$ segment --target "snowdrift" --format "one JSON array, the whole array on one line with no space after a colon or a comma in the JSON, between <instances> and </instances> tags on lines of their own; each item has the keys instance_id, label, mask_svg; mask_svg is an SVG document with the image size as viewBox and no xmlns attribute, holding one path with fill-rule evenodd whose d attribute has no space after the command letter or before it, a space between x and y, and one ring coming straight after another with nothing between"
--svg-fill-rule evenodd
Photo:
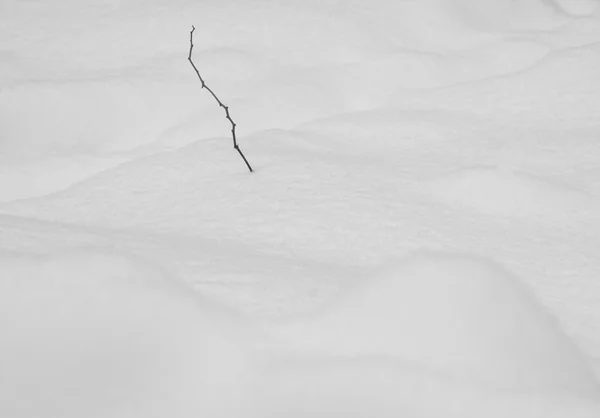
<instances>
[{"instance_id":1,"label":"snowdrift","mask_svg":"<svg viewBox=\"0 0 600 418\"><path fill-rule=\"evenodd\" d=\"M533 176L526 173L504 169L488 168L469 168L445 175L425 183L425 189L444 202L463 208L467 208L488 214L526 219L544 222L557 222L594 216L600 206L594 198L582 191L556 184L551 181Z\"/></svg>"},{"instance_id":2,"label":"snowdrift","mask_svg":"<svg viewBox=\"0 0 600 418\"><path fill-rule=\"evenodd\" d=\"M380 418L415 417L440 418L561 418L565 417L596 418L600 412L600 402L585 397L506 391L489 390L454 379L420 370L414 366L389 358L369 357L345 358L313 355L283 360L261 374L266 383L258 387L254 396L258 405L259 416L273 418L284 416L292 418L327 418L331 417L362 418L376 417Z\"/></svg>"},{"instance_id":3,"label":"snowdrift","mask_svg":"<svg viewBox=\"0 0 600 418\"><path fill-rule=\"evenodd\" d=\"M167 278L159 269L135 258L89 250L41 258L2 254L0 260L0 370L0 416L15 418L144 417L240 416L232 408L240 407L239 391L248 369L247 354L243 347L243 327L237 328L233 317L207 303L200 304L196 298Z\"/></svg>"},{"instance_id":4,"label":"snowdrift","mask_svg":"<svg viewBox=\"0 0 600 418\"><path fill-rule=\"evenodd\" d=\"M491 388L535 392L554 392L598 395L598 385L586 360L556 322L536 301L518 279L493 262L468 256L422 252L387 267L373 278L346 293L321 312L274 327L277 339L292 349L330 355L353 357L381 355L399 359L426 369Z\"/></svg>"}]
</instances>

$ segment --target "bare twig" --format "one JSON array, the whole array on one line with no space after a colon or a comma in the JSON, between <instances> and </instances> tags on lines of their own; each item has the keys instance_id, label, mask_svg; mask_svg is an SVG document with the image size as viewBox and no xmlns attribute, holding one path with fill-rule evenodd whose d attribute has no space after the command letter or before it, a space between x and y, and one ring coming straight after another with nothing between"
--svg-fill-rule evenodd
<instances>
[{"instance_id":1,"label":"bare twig","mask_svg":"<svg viewBox=\"0 0 600 418\"><path fill-rule=\"evenodd\" d=\"M195 28L193 25L190 34L190 46L188 58L189 61L197 75L201 83L202 87L206 89L213 97L217 101L218 105L224 109L226 117L231 124L232 129L231 130L233 141L233 146L237 151L244 161L246 165L250 172L253 172L253 170L245 156L239 147L237 143L236 132L236 124L230 116L229 107L224 104L216 95L206 84L199 71L192 60L193 40L193 35Z\"/></svg>"}]
</instances>

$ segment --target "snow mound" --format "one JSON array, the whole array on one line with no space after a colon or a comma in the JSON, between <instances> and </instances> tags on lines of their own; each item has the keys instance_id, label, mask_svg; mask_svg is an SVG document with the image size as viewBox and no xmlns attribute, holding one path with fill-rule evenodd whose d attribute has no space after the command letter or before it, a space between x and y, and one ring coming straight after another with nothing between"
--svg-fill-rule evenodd
<instances>
[{"instance_id":1,"label":"snow mound","mask_svg":"<svg viewBox=\"0 0 600 418\"><path fill-rule=\"evenodd\" d=\"M491 78L429 91L421 91L412 93L399 89L390 95L389 103L396 107L413 110L426 109L466 111L481 115L493 116L497 120L515 120L530 126L535 123L547 129L578 129L588 126L596 127L597 119L593 110L598 106L600 86L596 69L600 64L600 44L595 42L588 45L551 51L537 62L532 62L533 66L525 71L514 73L509 76ZM506 56L507 60L517 62L510 56Z\"/></svg>"},{"instance_id":2,"label":"snow mound","mask_svg":"<svg viewBox=\"0 0 600 418\"><path fill-rule=\"evenodd\" d=\"M522 0L518 2L511 0L455 0L447 1L433 0L438 2L440 7L445 8L458 19L464 23L474 28L487 31L506 31L524 29L552 29L559 21L552 8L543 0Z\"/></svg>"},{"instance_id":3,"label":"snow mound","mask_svg":"<svg viewBox=\"0 0 600 418\"><path fill-rule=\"evenodd\" d=\"M23 84L0 92L0 123L2 127L3 142L0 149L5 153L28 157L67 155L91 155L129 149L148 142L188 112L183 108L197 98L189 92L189 87L174 84L170 85L148 79L138 81L125 77L121 80L103 80L90 82L40 83Z\"/></svg>"},{"instance_id":4,"label":"snow mound","mask_svg":"<svg viewBox=\"0 0 600 418\"><path fill-rule=\"evenodd\" d=\"M260 417L321 418L335 417L356 418L373 417L482 418L561 418L565 417L596 418L600 411L600 403L589 398L487 390L423 372L410 365L387 358L374 357L366 358L347 358L305 355L281 360L261 375L268 384L260 386L254 396L260 406Z\"/></svg>"},{"instance_id":5,"label":"snow mound","mask_svg":"<svg viewBox=\"0 0 600 418\"><path fill-rule=\"evenodd\" d=\"M543 0L525 0L518 2L511 0L433 0L392 2L385 0L374 0L367 5L363 2L352 2L346 6L355 20L360 22L360 26L379 37L378 43L415 51L444 53L472 48L516 32L541 30L548 31L555 29L560 23L564 23L567 18L550 6Z\"/></svg>"},{"instance_id":6,"label":"snow mound","mask_svg":"<svg viewBox=\"0 0 600 418\"><path fill-rule=\"evenodd\" d=\"M37 417L164 417L231 416L227 408L236 396L236 388L248 367L247 355L234 321L218 308L199 304L196 298L170 280L158 269L133 258L89 250L43 258L3 254L0 258L0 370L0 415L14 418Z\"/></svg>"},{"instance_id":7,"label":"snow mound","mask_svg":"<svg viewBox=\"0 0 600 418\"><path fill-rule=\"evenodd\" d=\"M564 12L574 16L588 16L594 13L600 6L597 0L554 0L554 3L558 5Z\"/></svg>"},{"instance_id":8,"label":"snow mound","mask_svg":"<svg viewBox=\"0 0 600 418\"><path fill-rule=\"evenodd\" d=\"M426 184L426 189L438 198L447 203L476 210L488 214L504 216L513 216L554 221L562 219L578 218L577 215L585 215L592 212L597 206L592 198L583 192L566 187L541 178L535 177L525 173L492 168L471 168L457 171L430 181Z\"/></svg>"},{"instance_id":9,"label":"snow mound","mask_svg":"<svg viewBox=\"0 0 600 418\"><path fill-rule=\"evenodd\" d=\"M598 394L597 383L583 355L517 279L493 262L468 256L421 252L388 267L372 279L350 291L320 314L274 327L274 333L281 343L290 347L331 355L354 356L384 355L397 358L427 370L491 388L529 391Z\"/></svg>"}]
</instances>

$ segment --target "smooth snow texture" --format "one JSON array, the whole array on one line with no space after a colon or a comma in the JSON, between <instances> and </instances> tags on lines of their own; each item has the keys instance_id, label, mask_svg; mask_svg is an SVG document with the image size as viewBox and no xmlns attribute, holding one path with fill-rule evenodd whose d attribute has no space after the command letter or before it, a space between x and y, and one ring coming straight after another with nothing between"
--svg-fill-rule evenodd
<instances>
[{"instance_id":1,"label":"smooth snow texture","mask_svg":"<svg viewBox=\"0 0 600 418\"><path fill-rule=\"evenodd\" d=\"M597 382L588 363L600 368L600 262L600 140L600 17L597 0L176 0L64 0L57 2L2 0L0 7L0 402L0 415L12 418L201 418L393 418L596 418L600 415ZM231 109L240 145L256 170L250 175L231 145L230 126L222 110L202 87L187 60L191 25L195 25L193 58L208 84ZM425 248L440 250L405 259L378 276L372 274L383 263ZM208 299L235 309L236 316ZM297 322L280 316L297 313Z\"/></svg>"},{"instance_id":2,"label":"smooth snow texture","mask_svg":"<svg viewBox=\"0 0 600 418\"><path fill-rule=\"evenodd\" d=\"M590 394L600 393L590 367L575 345L563 333L556 322L537 302L520 282L498 265L488 261L467 256L424 252L414 255L392 266L343 295L323 312L305 319L275 328L276 335L295 349L345 356L382 355L393 356L424 368L502 389L542 391L561 391Z\"/></svg>"},{"instance_id":3,"label":"smooth snow texture","mask_svg":"<svg viewBox=\"0 0 600 418\"><path fill-rule=\"evenodd\" d=\"M554 0L554 2L562 8L566 13L571 14L577 16L587 16L591 14L600 7L600 6L597 0Z\"/></svg>"},{"instance_id":4,"label":"smooth snow texture","mask_svg":"<svg viewBox=\"0 0 600 418\"><path fill-rule=\"evenodd\" d=\"M455 0L449 1L439 0L441 7L447 7L449 12L468 25L483 31L503 31L519 29L549 29L561 22L557 17L549 2L544 0L523 0L519 1L509 0Z\"/></svg>"},{"instance_id":5,"label":"smooth snow texture","mask_svg":"<svg viewBox=\"0 0 600 418\"><path fill-rule=\"evenodd\" d=\"M108 253L89 250L41 258L2 254L0 265L0 329L3 335L0 350L0 416L16 418L45 417L52 418L100 417L104 418L222 416L236 404L248 365L247 354L243 349L243 327L236 328L233 318L205 302L201 304L195 297L163 275L160 270L145 262Z\"/></svg>"},{"instance_id":6,"label":"smooth snow texture","mask_svg":"<svg viewBox=\"0 0 600 418\"><path fill-rule=\"evenodd\" d=\"M501 418L512 417L535 418L560 418L564 417L591 418L597 417L600 412L600 403L585 397L556 394L489 390L442 374L428 373L418 367L387 357L374 356L347 358L313 355L282 358L261 374L266 383L257 388L253 397L258 405L261 417L274 418L284 416L292 418L327 418L331 417L362 418L376 417L385 418L409 417L446 418Z\"/></svg>"},{"instance_id":7,"label":"smooth snow texture","mask_svg":"<svg viewBox=\"0 0 600 418\"><path fill-rule=\"evenodd\" d=\"M471 112L478 115L485 115L493 120L524 124L530 128L538 124L545 128L564 129L582 128L588 126L598 126L593 109L600 101L599 95L600 85L596 83L597 75L596 69L600 63L600 43L592 42L581 46L555 50L548 54L527 71L517 72L507 77L493 77L476 82L460 84L422 93L408 93L401 89L390 95L389 104L400 109L441 109Z\"/></svg>"},{"instance_id":8,"label":"smooth snow texture","mask_svg":"<svg viewBox=\"0 0 600 418\"><path fill-rule=\"evenodd\" d=\"M597 214L600 209L600 204L592 197L583 192L523 173L516 172L506 169L490 168L467 168L455 173L451 173L426 183L425 188L444 201L453 204L494 215L522 217L539 221L554 222L572 218L575 214L579 217L586 217Z\"/></svg>"}]
</instances>

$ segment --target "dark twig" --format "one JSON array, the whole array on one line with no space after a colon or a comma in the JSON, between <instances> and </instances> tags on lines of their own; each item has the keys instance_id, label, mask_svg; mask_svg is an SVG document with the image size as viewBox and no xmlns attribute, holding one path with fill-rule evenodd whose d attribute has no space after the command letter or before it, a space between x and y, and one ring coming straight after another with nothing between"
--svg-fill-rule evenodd
<instances>
[{"instance_id":1,"label":"dark twig","mask_svg":"<svg viewBox=\"0 0 600 418\"><path fill-rule=\"evenodd\" d=\"M246 165L250 172L253 172L253 170L245 156L239 147L237 143L236 132L236 124L231 118L228 105L227 107L206 84L192 60L193 40L193 32L195 31L195 27L193 25L190 34L190 46L188 58L189 61L197 75L201 83L202 87L206 89L213 97L217 101L218 105L224 109L226 117L231 124L232 129L231 130L233 141L233 146L237 151L244 161Z\"/></svg>"}]
</instances>

